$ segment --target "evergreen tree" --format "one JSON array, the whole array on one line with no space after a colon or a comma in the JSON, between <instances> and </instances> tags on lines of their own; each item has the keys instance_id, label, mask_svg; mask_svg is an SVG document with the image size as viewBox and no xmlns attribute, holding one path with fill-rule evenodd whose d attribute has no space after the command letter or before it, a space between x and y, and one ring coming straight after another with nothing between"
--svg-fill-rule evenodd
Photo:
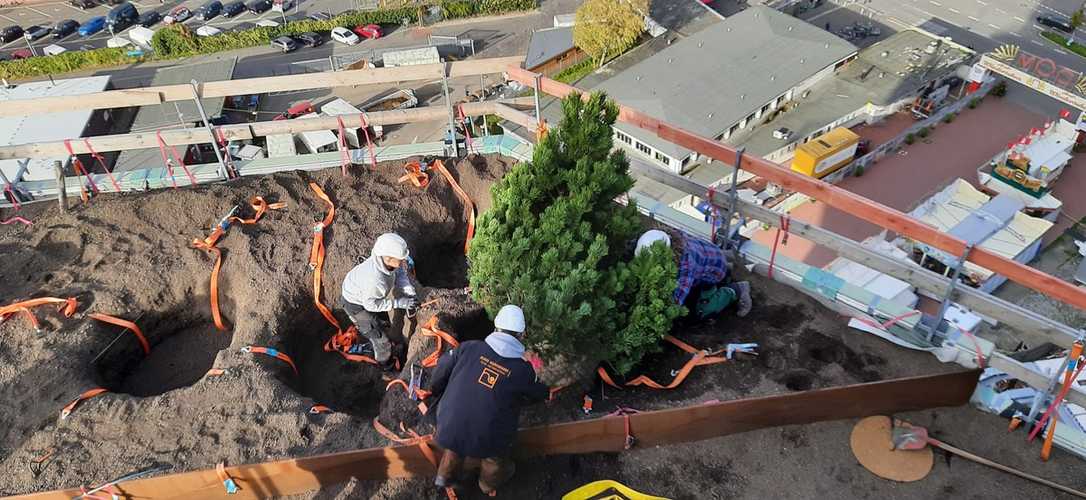
<instances>
[{"instance_id":1,"label":"evergreen tree","mask_svg":"<svg viewBox=\"0 0 1086 500\"><path fill-rule=\"evenodd\" d=\"M493 314L505 303L519 304L524 310L530 331L525 340L529 347L547 356L556 354L609 360L638 358L637 345L655 335L654 342L669 330L675 309L660 306L671 302L636 302L644 298L671 296L678 271L670 258L671 268L662 270L658 260L645 259L641 266L624 263L623 250L640 229L636 206L622 206L613 201L633 186L624 152L612 150L612 128L619 109L600 92L583 101L578 93L562 101L563 120L536 147L531 161L517 165L493 189L493 207L480 217L469 255L469 279L474 298ZM643 289L640 279L647 279L656 289ZM666 320L651 316L653 310L661 310ZM661 273L670 273L670 280L661 279ZM634 322L631 310L638 311Z\"/></svg>"}]
</instances>

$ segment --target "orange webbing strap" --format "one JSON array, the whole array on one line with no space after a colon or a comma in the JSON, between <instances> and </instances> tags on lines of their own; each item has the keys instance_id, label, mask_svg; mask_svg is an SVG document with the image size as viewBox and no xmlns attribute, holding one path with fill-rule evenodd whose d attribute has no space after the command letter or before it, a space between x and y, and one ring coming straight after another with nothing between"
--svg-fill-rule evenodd
<instances>
[{"instance_id":1,"label":"orange webbing strap","mask_svg":"<svg viewBox=\"0 0 1086 500\"><path fill-rule=\"evenodd\" d=\"M121 188L119 184L115 179L112 173L106 164L104 157L95 151L88 138L83 138L85 146L101 168L106 174L117 192L121 192Z\"/></svg>"},{"instance_id":2,"label":"orange webbing strap","mask_svg":"<svg viewBox=\"0 0 1086 500\"><path fill-rule=\"evenodd\" d=\"M695 367L699 366L727 362L726 357L712 356L706 351L697 349L674 337L668 335L663 338L688 353L693 354L692 358L677 372L674 379L667 385L661 385L644 374L625 383L626 386L637 386L642 385L655 389L672 389L680 385ZM605 383L617 387L600 367L598 371Z\"/></svg>"},{"instance_id":3,"label":"orange webbing strap","mask_svg":"<svg viewBox=\"0 0 1086 500\"><path fill-rule=\"evenodd\" d=\"M60 419L66 419L76 407L81 402L107 392L107 389L99 387L88 390L83 393L66 405L63 408L60 414Z\"/></svg>"},{"instance_id":4,"label":"orange webbing strap","mask_svg":"<svg viewBox=\"0 0 1086 500\"><path fill-rule=\"evenodd\" d=\"M214 324L218 330L223 331L228 330L222 318L219 302L218 285L222 262L222 251L215 246L224 232L223 228L218 225L206 239L194 239L191 244L192 248L201 249L216 255L216 259L211 273L210 286L210 300ZM228 218L229 223L248 224L253 224L259 221L268 209L281 209L287 207L285 202L269 203L260 196L255 196L249 202L254 211L254 216L250 219L243 219L234 215Z\"/></svg>"},{"instance_id":5,"label":"orange webbing strap","mask_svg":"<svg viewBox=\"0 0 1086 500\"><path fill-rule=\"evenodd\" d=\"M362 355L348 353L349 350L358 340L359 335L355 326L351 325L346 330L340 331L333 335L324 345L325 352L335 352L348 361L374 364L378 364L374 358Z\"/></svg>"},{"instance_id":6,"label":"orange webbing strap","mask_svg":"<svg viewBox=\"0 0 1086 500\"><path fill-rule=\"evenodd\" d=\"M540 118L537 125L537 142L542 140L546 137L548 130L546 120Z\"/></svg>"},{"instance_id":7,"label":"orange webbing strap","mask_svg":"<svg viewBox=\"0 0 1086 500\"><path fill-rule=\"evenodd\" d=\"M368 132L368 125L364 112L360 117L362 128L367 144L367 148L369 152L372 167L376 168L377 164L374 145Z\"/></svg>"},{"instance_id":8,"label":"orange webbing strap","mask_svg":"<svg viewBox=\"0 0 1086 500\"><path fill-rule=\"evenodd\" d=\"M386 386L386 392L394 386L401 386L405 391L409 393L410 391L408 384L404 380L400 379L392 379ZM420 399L424 399L428 398L431 394L431 392L420 388L415 388L415 395Z\"/></svg>"},{"instance_id":9,"label":"orange webbing strap","mask_svg":"<svg viewBox=\"0 0 1086 500\"><path fill-rule=\"evenodd\" d=\"M50 297L43 297L19 302L0 307L0 321L6 320L10 316L20 312L25 313L36 330L41 328L36 318L30 310L30 308L48 304L60 304L59 308L61 313L66 317L71 318L74 314L78 306L78 302L74 297L65 299Z\"/></svg>"},{"instance_id":10,"label":"orange webbing strap","mask_svg":"<svg viewBox=\"0 0 1086 500\"><path fill-rule=\"evenodd\" d=\"M606 384L612 387L617 389L621 389L621 386L617 385L602 366L597 368L597 373L601 380Z\"/></svg>"},{"instance_id":11,"label":"orange webbing strap","mask_svg":"<svg viewBox=\"0 0 1086 500\"><path fill-rule=\"evenodd\" d=\"M109 315L96 312L88 314L88 317L100 321L118 326L130 331L135 335L146 356L150 351L150 347L148 342L138 326L133 322Z\"/></svg>"},{"instance_id":12,"label":"orange webbing strap","mask_svg":"<svg viewBox=\"0 0 1086 500\"><path fill-rule=\"evenodd\" d=\"M637 410L625 407L621 407L607 416L622 416L624 420L624 428L625 434L624 449L628 450L632 448L636 441L636 439L632 434L631 429L630 416L640 412Z\"/></svg>"},{"instance_id":13,"label":"orange webbing strap","mask_svg":"<svg viewBox=\"0 0 1086 500\"><path fill-rule=\"evenodd\" d=\"M459 119L464 130L467 149L469 153L476 153L469 130L469 121L463 110L463 105L459 104L457 107L457 111L459 115Z\"/></svg>"},{"instance_id":14,"label":"orange webbing strap","mask_svg":"<svg viewBox=\"0 0 1086 500\"><path fill-rule=\"evenodd\" d=\"M390 440L398 444L405 445L411 445L416 444L422 439L418 437L404 438L400 436L393 431L384 426L379 420L379 417L374 417L372 421L373 427L378 433Z\"/></svg>"},{"instance_id":15,"label":"orange webbing strap","mask_svg":"<svg viewBox=\"0 0 1086 500\"><path fill-rule=\"evenodd\" d=\"M297 367L290 357L274 348L257 346L246 346L241 349L242 352L262 354L278 359L287 363L292 369L297 376L299 373Z\"/></svg>"},{"instance_id":16,"label":"orange webbing strap","mask_svg":"<svg viewBox=\"0 0 1086 500\"><path fill-rule=\"evenodd\" d=\"M346 137L344 122L341 117L337 116L338 128L339 135L338 140L338 144L341 155L341 168L343 176L347 176L347 169L351 164L350 154Z\"/></svg>"},{"instance_id":17,"label":"orange webbing strap","mask_svg":"<svg viewBox=\"0 0 1086 500\"><path fill-rule=\"evenodd\" d=\"M164 162L167 164L167 167L173 181L172 167L167 157L167 146L172 157L184 171L193 186L197 184L197 181L184 162L183 156L179 155L176 149L171 145L167 145L162 137L161 131L157 131L156 136ZM175 180L173 186L177 187Z\"/></svg>"},{"instance_id":18,"label":"orange webbing strap","mask_svg":"<svg viewBox=\"0 0 1086 500\"><path fill-rule=\"evenodd\" d=\"M90 174L84 167L71 146L71 139L65 139L64 144L72 160L73 166L76 173L82 180L82 176L86 176L93 192L98 193L99 191ZM80 181L80 185L81 197L85 203L89 198L88 194L81 180Z\"/></svg>"},{"instance_id":19,"label":"orange webbing strap","mask_svg":"<svg viewBox=\"0 0 1086 500\"><path fill-rule=\"evenodd\" d=\"M789 230L789 225L790 219L788 215L782 215L780 217L780 223L776 231L773 246L771 252L768 268L767 277L772 279L775 266L775 257L777 252L778 244L787 245ZM783 239L781 236L783 230Z\"/></svg>"},{"instance_id":20,"label":"orange webbing strap","mask_svg":"<svg viewBox=\"0 0 1086 500\"><path fill-rule=\"evenodd\" d=\"M320 299L323 262L325 258L325 251L323 241L324 229L333 222L335 211L335 206L323 190L316 183L310 183L310 187L316 194L328 207L328 211L322 222L316 224L313 228L314 241L311 249L309 265L314 271L313 281L314 285L314 301L317 308L329 323L340 333L342 329L338 321L334 316L329 308L324 305Z\"/></svg>"},{"instance_id":21,"label":"orange webbing strap","mask_svg":"<svg viewBox=\"0 0 1086 500\"><path fill-rule=\"evenodd\" d=\"M75 498L79 499L96 500L116 500L121 498L122 493L113 485L106 485L94 493L90 493L87 487L83 486L80 486L80 490L81 494Z\"/></svg>"},{"instance_id":22,"label":"orange webbing strap","mask_svg":"<svg viewBox=\"0 0 1086 500\"><path fill-rule=\"evenodd\" d=\"M428 186L429 180L429 175L422 171L421 166L416 160L405 164L403 168L406 174L399 178L399 182L402 183L410 181L415 187L424 188Z\"/></svg>"},{"instance_id":23,"label":"orange webbing strap","mask_svg":"<svg viewBox=\"0 0 1086 500\"><path fill-rule=\"evenodd\" d=\"M314 404L309 408L308 413L313 414L322 414L335 413L330 407L320 404Z\"/></svg>"},{"instance_id":24,"label":"orange webbing strap","mask_svg":"<svg viewBox=\"0 0 1086 500\"><path fill-rule=\"evenodd\" d=\"M445 167L441 161L437 160L431 168L441 173L450 184L454 191L469 210L470 214L468 220L468 228L464 248L464 253L467 254L470 248L470 242L474 235L476 213L474 205L469 197L461 188Z\"/></svg>"},{"instance_id":25,"label":"orange webbing strap","mask_svg":"<svg viewBox=\"0 0 1086 500\"><path fill-rule=\"evenodd\" d=\"M224 488L227 494L235 494L239 489L235 481L226 471L224 462L219 462L216 466L216 473L220 481L222 481Z\"/></svg>"},{"instance_id":26,"label":"orange webbing strap","mask_svg":"<svg viewBox=\"0 0 1086 500\"><path fill-rule=\"evenodd\" d=\"M437 327L437 318L435 314L421 329L423 336L435 337L436 344L435 351L423 359L421 363L423 367L431 368L436 366L442 354L444 343L448 343L453 349L459 346L457 339L448 333L441 330Z\"/></svg>"}]
</instances>

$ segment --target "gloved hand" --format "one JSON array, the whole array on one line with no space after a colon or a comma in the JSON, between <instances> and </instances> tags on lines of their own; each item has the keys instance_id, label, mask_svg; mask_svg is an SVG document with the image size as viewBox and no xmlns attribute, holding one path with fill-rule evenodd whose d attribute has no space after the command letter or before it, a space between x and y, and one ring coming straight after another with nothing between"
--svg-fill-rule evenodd
<instances>
[{"instance_id":1,"label":"gloved hand","mask_svg":"<svg viewBox=\"0 0 1086 500\"><path fill-rule=\"evenodd\" d=\"M418 307L419 303L416 297L412 296L407 296L394 299L393 304L394 309L412 309Z\"/></svg>"}]
</instances>

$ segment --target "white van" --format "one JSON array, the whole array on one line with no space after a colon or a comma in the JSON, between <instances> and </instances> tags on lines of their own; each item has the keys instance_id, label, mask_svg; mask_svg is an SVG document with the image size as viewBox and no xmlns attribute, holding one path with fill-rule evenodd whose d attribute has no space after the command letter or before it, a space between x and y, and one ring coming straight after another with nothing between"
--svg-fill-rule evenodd
<instances>
[{"instance_id":1,"label":"white van","mask_svg":"<svg viewBox=\"0 0 1086 500\"><path fill-rule=\"evenodd\" d=\"M54 44L50 44L52 45L47 46L43 49L43 53L50 56L57 55L63 53L67 51L64 47Z\"/></svg>"}]
</instances>

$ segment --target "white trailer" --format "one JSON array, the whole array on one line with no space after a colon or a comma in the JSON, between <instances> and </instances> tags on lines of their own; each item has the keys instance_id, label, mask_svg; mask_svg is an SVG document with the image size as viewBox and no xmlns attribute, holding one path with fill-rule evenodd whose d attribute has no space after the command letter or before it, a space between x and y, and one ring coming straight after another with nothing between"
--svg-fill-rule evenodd
<instances>
[{"instance_id":1,"label":"white trailer","mask_svg":"<svg viewBox=\"0 0 1086 500\"><path fill-rule=\"evenodd\" d=\"M278 135L270 135L266 137L266 146L268 158L288 157L297 156L297 151L293 134L280 134Z\"/></svg>"},{"instance_id":2,"label":"white trailer","mask_svg":"<svg viewBox=\"0 0 1086 500\"><path fill-rule=\"evenodd\" d=\"M312 131L302 132L298 134L299 138L306 147L310 153L317 153L335 151L338 149L339 140L336 135L329 130ZM319 116L315 113L311 113L298 118L315 118Z\"/></svg>"},{"instance_id":3,"label":"white trailer","mask_svg":"<svg viewBox=\"0 0 1086 500\"><path fill-rule=\"evenodd\" d=\"M360 114L363 111L341 98L336 98L320 106L321 113L328 117L340 115ZM359 133L361 122L357 120L344 120L344 130L347 140L348 145L353 148L361 148L364 144L364 134Z\"/></svg>"},{"instance_id":4,"label":"white trailer","mask_svg":"<svg viewBox=\"0 0 1086 500\"><path fill-rule=\"evenodd\" d=\"M440 63L441 61L437 46L430 46L421 48L392 51L385 52L382 56L384 67L391 67Z\"/></svg>"},{"instance_id":5,"label":"white trailer","mask_svg":"<svg viewBox=\"0 0 1086 500\"><path fill-rule=\"evenodd\" d=\"M390 111L412 108L418 104L417 97L412 89L400 89L391 93L370 100L364 103L360 106L365 112ZM380 125L373 125L374 134L377 139L383 137L383 127Z\"/></svg>"},{"instance_id":6,"label":"white trailer","mask_svg":"<svg viewBox=\"0 0 1086 500\"><path fill-rule=\"evenodd\" d=\"M127 36L136 44L143 47L151 47L151 41L154 35L155 31L141 26L136 26L131 28L127 32Z\"/></svg>"}]
</instances>

